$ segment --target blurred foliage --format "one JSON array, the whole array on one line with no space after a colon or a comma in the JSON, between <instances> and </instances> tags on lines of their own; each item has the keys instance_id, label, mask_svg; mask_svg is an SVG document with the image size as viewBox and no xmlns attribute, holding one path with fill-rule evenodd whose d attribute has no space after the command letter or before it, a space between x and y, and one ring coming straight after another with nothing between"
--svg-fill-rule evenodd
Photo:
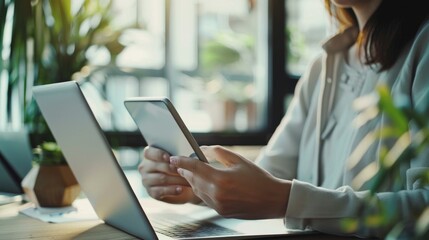
<instances>
[{"instance_id":1,"label":"blurred foliage","mask_svg":"<svg viewBox=\"0 0 429 240\"><path fill-rule=\"evenodd\" d=\"M34 55L33 59L34 73L34 80L33 85L39 85L72 80L74 74L80 71L88 63L87 52L91 47L98 46L103 46L110 47L109 51L113 54L119 53L122 49L121 45L117 42L118 32L113 31L109 25L111 18L110 14L111 0L83 0L79 1L65 0L38 0L33 3L32 10L34 26ZM26 109L25 121L30 131L41 138L35 142L48 141L52 141L53 138L36 104L33 100Z\"/></svg>"},{"instance_id":2,"label":"blurred foliage","mask_svg":"<svg viewBox=\"0 0 429 240\"><path fill-rule=\"evenodd\" d=\"M108 49L112 62L124 47L117 40L123 29L118 30L111 27L111 10L112 0L0 0L0 37L2 41L0 45L0 68L1 72L0 79L0 121L6 119L6 124L0 122L0 126L9 126L13 122L19 121L29 129L33 146L38 145L45 141L55 141L36 103L32 98L31 87L39 85L72 80L75 74L86 68L88 61L88 53L98 48ZM20 119L16 119L16 107L21 113Z\"/></svg>"},{"instance_id":3,"label":"blurred foliage","mask_svg":"<svg viewBox=\"0 0 429 240\"><path fill-rule=\"evenodd\" d=\"M362 224L367 227L386 227L391 230L386 238L391 239L405 238L410 239L429 239L429 205L415 222L405 222L397 219L395 209L399 208L393 202L385 205L381 204L376 195L380 191L383 186L391 186L391 191L397 192L404 189L407 181L400 176L401 168L407 169L410 165L411 160L416 158L424 151L429 151L429 109L423 112L418 111L412 107L409 98L405 96L397 96L393 99L388 87L384 85L377 86L377 94L361 98L357 102L357 107L361 112L357 119L358 124L362 125L373 119L381 113L384 113L390 121L390 125L376 130L368 135L361 143L352 155L358 160L375 140L384 139L394 140L394 143L390 149L382 148L379 161L375 161L371 165L367 167L357 176L352 185L356 188L360 188L365 183L370 183L370 196L366 205L362 207L361 216L360 221L351 219L344 221L344 227L352 231L357 228ZM429 171L425 171L417 180L423 186L429 183ZM373 209L378 209L378 211L373 211Z\"/></svg>"},{"instance_id":4,"label":"blurred foliage","mask_svg":"<svg viewBox=\"0 0 429 240\"><path fill-rule=\"evenodd\" d=\"M254 39L249 35L230 32L228 33L222 33L218 35L214 38L210 40L206 41L202 43L201 60L202 68L204 72L212 73L222 68L229 67L232 63L243 62L246 66L246 62L251 61L252 51L254 43Z\"/></svg>"},{"instance_id":5,"label":"blurred foliage","mask_svg":"<svg viewBox=\"0 0 429 240\"><path fill-rule=\"evenodd\" d=\"M31 1L0 0L0 54L1 58L0 65L0 69L1 73L0 78L0 108L6 111L0 112L7 122L2 124L7 125L12 119L13 104L17 104L22 111L22 116L24 116L24 112L27 96L27 87L26 80L31 78L26 70L30 67L27 60L29 53L27 40L31 38L34 27L32 20L31 9ZM12 101L14 92L18 92L20 102L18 103Z\"/></svg>"},{"instance_id":6,"label":"blurred foliage","mask_svg":"<svg viewBox=\"0 0 429 240\"><path fill-rule=\"evenodd\" d=\"M32 145L40 145L43 153L38 156L48 157L47 162L51 164L64 162L59 156L62 151L50 148L54 143L44 144L45 141L55 141L36 103L32 98L31 89L34 85L39 85L72 80L74 74L84 69L88 62L87 54L91 49L98 47L106 48L111 53L111 61L124 48L118 41L119 31L112 30L110 25L111 19L110 11L112 0L0 0L0 53L2 57L0 64L0 100L0 104L7 105L6 107L0 105L0 109L6 109L6 118L9 123L18 119L12 119L13 106L19 105L22 117L21 122L25 124L32 136ZM19 104L16 98L11 95L19 93ZM39 159L40 164L46 160Z\"/></svg>"},{"instance_id":7,"label":"blurred foliage","mask_svg":"<svg viewBox=\"0 0 429 240\"><path fill-rule=\"evenodd\" d=\"M286 43L286 53L285 55L287 59L288 65L296 64L301 60L302 56L306 54L307 48L305 41L305 37L303 33L294 27L290 26L288 26L285 31Z\"/></svg>"},{"instance_id":8,"label":"blurred foliage","mask_svg":"<svg viewBox=\"0 0 429 240\"><path fill-rule=\"evenodd\" d=\"M89 48L95 45L106 45L107 43L116 41L116 36L109 27L109 22L111 21L109 12L111 5L111 1L93 0L71 1L73 0L40 0L35 2L33 7L35 28L35 59L34 63L36 68L37 80L36 84L43 84L57 82L62 82L71 80L73 74L80 71L87 63L86 53Z\"/></svg>"},{"instance_id":9,"label":"blurred foliage","mask_svg":"<svg viewBox=\"0 0 429 240\"><path fill-rule=\"evenodd\" d=\"M110 12L111 0L60 0L27 0L23 1L11 0L0 0L0 51L2 58L0 65L2 86L0 90L0 96L7 96L1 104L0 109L6 109L6 119L11 122L12 106L19 104L23 117L22 122L26 123L32 133L50 133L29 91L33 85L38 85L71 80L73 75L81 70L88 63L87 54L88 49L100 46L108 49L113 59L124 47L117 41L120 32L111 29L109 24L111 20ZM15 92L19 93L19 103L12 96Z\"/></svg>"},{"instance_id":10,"label":"blurred foliage","mask_svg":"<svg viewBox=\"0 0 429 240\"><path fill-rule=\"evenodd\" d=\"M33 149L34 162L37 164L42 165L52 165L67 164L67 163L58 145L54 142L43 142L42 144Z\"/></svg>"}]
</instances>

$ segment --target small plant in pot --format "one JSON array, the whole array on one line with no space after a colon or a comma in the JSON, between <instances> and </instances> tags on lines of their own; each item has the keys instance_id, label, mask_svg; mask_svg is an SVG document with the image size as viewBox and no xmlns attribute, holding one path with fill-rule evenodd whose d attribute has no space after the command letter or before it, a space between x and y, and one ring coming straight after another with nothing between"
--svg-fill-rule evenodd
<instances>
[{"instance_id":1,"label":"small plant in pot","mask_svg":"<svg viewBox=\"0 0 429 240\"><path fill-rule=\"evenodd\" d=\"M45 142L34 149L34 166L30 172L26 175L21 184L26 195L30 201L41 207L65 207L70 206L80 193L80 187L64 157L58 145L54 142Z\"/></svg>"}]
</instances>

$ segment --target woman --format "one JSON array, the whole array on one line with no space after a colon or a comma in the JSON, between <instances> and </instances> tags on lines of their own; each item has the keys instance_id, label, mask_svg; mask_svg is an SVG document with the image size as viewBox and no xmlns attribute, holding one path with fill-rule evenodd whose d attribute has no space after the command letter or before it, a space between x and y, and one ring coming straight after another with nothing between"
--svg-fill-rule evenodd
<instances>
[{"instance_id":1,"label":"woman","mask_svg":"<svg viewBox=\"0 0 429 240\"><path fill-rule=\"evenodd\" d=\"M151 147L145 148L144 159L139 167L144 185L153 198L172 203L203 202L224 216L251 219L271 218L280 217L285 218L286 228L307 228L333 234L351 234L365 237L374 236L383 237L388 228L369 229L364 227L348 232L342 227L342 219L359 217L359 207L368 193L366 184L357 190L351 187L352 180L368 165L377 160L382 145L392 146L380 140L370 147L359 163L348 169L349 156L368 132L388 124L387 118L383 115L357 128L351 124L356 115L351 103L357 98L373 92L377 84L384 82L390 89L393 96L405 95L409 97L413 107L418 110L429 110L429 24L426 20L429 15L423 0L410 2L399 0L324 0L328 11L338 21L340 32L323 44L324 54L316 59L298 83L294 97L287 113L266 147L261 153L256 165L237 154L218 146L201 147L205 155L222 163L226 168L219 169L187 157L170 156L161 150ZM395 204L398 212L391 221L415 219L429 202L429 191L412 181L421 171L429 169L429 155L427 152L412 160L409 167L400 173L407 179L407 186L400 192L384 192L376 193L379 202Z\"/></svg>"}]
</instances>

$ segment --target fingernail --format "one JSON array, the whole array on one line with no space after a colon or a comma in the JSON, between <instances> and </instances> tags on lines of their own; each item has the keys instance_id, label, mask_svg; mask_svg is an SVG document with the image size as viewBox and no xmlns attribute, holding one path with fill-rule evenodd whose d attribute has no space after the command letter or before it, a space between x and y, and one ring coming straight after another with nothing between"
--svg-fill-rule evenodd
<instances>
[{"instance_id":1,"label":"fingernail","mask_svg":"<svg viewBox=\"0 0 429 240\"><path fill-rule=\"evenodd\" d=\"M169 155L167 154L163 154L163 158L165 161L169 161Z\"/></svg>"},{"instance_id":2,"label":"fingernail","mask_svg":"<svg viewBox=\"0 0 429 240\"><path fill-rule=\"evenodd\" d=\"M179 186L177 187L176 188L176 193L179 194L182 192L182 188L183 187Z\"/></svg>"},{"instance_id":3,"label":"fingernail","mask_svg":"<svg viewBox=\"0 0 429 240\"><path fill-rule=\"evenodd\" d=\"M175 166L176 166L178 162L178 158L175 156L173 156L168 159L170 159L170 163Z\"/></svg>"},{"instance_id":4,"label":"fingernail","mask_svg":"<svg viewBox=\"0 0 429 240\"><path fill-rule=\"evenodd\" d=\"M178 168L177 171L179 174L179 175L184 176L184 170L180 168Z\"/></svg>"}]
</instances>

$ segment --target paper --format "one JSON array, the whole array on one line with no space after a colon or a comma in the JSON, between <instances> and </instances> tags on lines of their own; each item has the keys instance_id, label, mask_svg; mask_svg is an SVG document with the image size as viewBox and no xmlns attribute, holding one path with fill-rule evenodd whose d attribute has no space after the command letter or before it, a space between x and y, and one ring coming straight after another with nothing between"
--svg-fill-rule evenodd
<instances>
[{"instance_id":1,"label":"paper","mask_svg":"<svg viewBox=\"0 0 429 240\"><path fill-rule=\"evenodd\" d=\"M79 221L88 220L97 220L98 218L91 205L87 199L78 199L74 201L73 206L61 208L49 208L37 207L32 203L25 205L19 212L26 215L40 220L45 222L54 223L59 223Z\"/></svg>"}]
</instances>

